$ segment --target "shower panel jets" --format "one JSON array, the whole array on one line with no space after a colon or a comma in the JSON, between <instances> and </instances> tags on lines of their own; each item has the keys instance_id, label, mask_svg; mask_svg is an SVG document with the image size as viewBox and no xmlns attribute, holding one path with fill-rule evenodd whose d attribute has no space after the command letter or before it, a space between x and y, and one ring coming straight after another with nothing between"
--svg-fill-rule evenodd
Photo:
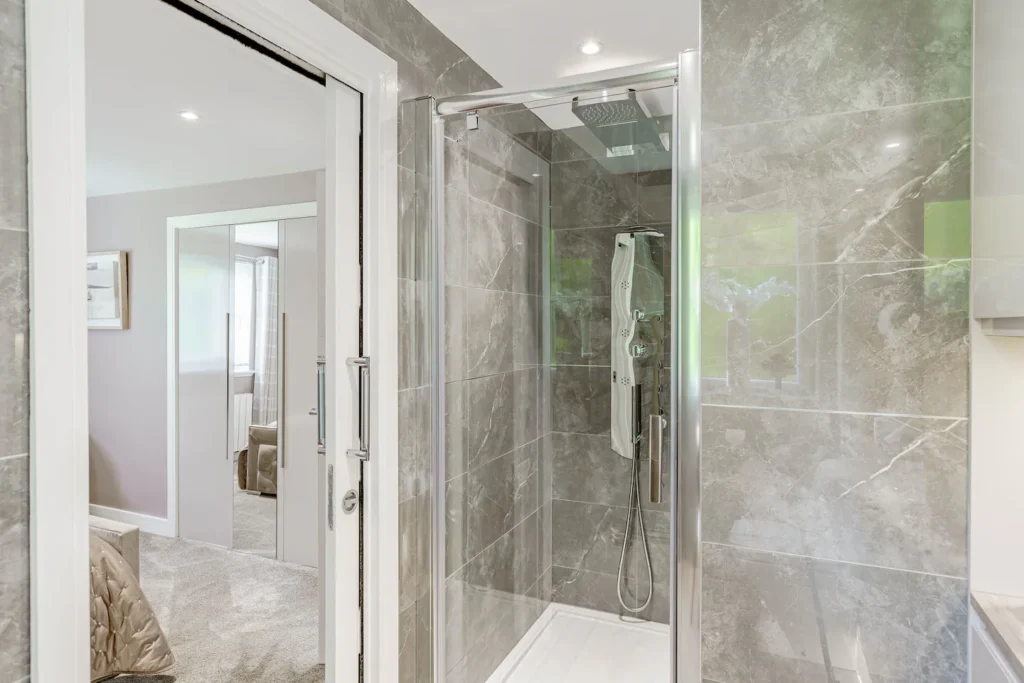
<instances>
[{"instance_id":1,"label":"shower panel jets","mask_svg":"<svg viewBox=\"0 0 1024 683\"><path fill-rule=\"evenodd\" d=\"M611 427L612 450L631 461L630 489L626 524L619 564L617 591L620 604L627 612L639 613L647 608L653 596L653 574L640 497L640 471L644 442L644 412L646 407L649 426L648 439L651 473L651 503L660 502L662 433L666 424L663 408L661 379L664 335L664 277L653 256L652 243L663 238L663 234L647 226L638 226L617 234L612 264L612 282ZM646 600L635 608L627 604L622 590L627 552L635 513L639 539L644 554L649 590Z\"/></svg>"}]
</instances>

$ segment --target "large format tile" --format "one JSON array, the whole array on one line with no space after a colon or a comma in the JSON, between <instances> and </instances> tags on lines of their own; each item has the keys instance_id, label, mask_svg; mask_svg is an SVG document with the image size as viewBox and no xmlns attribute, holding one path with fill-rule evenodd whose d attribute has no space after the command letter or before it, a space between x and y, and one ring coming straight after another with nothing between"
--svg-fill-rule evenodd
<instances>
[{"instance_id":1,"label":"large format tile","mask_svg":"<svg viewBox=\"0 0 1024 683\"><path fill-rule=\"evenodd\" d=\"M475 288L446 287L446 355L447 377L449 381L481 377L511 370L514 362L514 332L516 294Z\"/></svg>"},{"instance_id":2,"label":"large format tile","mask_svg":"<svg viewBox=\"0 0 1024 683\"><path fill-rule=\"evenodd\" d=\"M534 442L512 452L479 466L448 482L446 500L446 536L448 573L454 572L477 556L497 540L537 512L539 506L540 484L538 465L539 442Z\"/></svg>"},{"instance_id":3,"label":"large format tile","mask_svg":"<svg viewBox=\"0 0 1024 683\"><path fill-rule=\"evenodd\" d=\"M400 391L398 397L400 429L398 433L399 499L403 501L422 493L429 492L432 471L433 435L431 423L431 387L425 386L419 388Z\"/></svg>"},{"instance_id":4,"label":"large format tile","mask_svg":"<svg viewBox=\"0 0 1024 683\"><path fill-rule=\"evenodd\" d=\"M398 345L399 353L398 386L400 390L424 386L430 382L430 357L429 320L430 312L429 283L425 281L399 279L398 284Z\"/></svg>"},{"instance_id":5,"label":"large format tile","mask_svg":"<svg viewBox=\"0 0 1024 683\"><path fill-rule=\"evenodd\" d=\"M612 450L609 435L580 434L555 432L550 435L552 466L552 494L554 498L585 503L596 503L625 507L629 500L631 461Z\"/></svg>"},{"instance_id":6,"label":"large format tile","mask_svg":"<svg viewBox=\"0 0 1024 683\"><path fill-rule=\"evenodd\" d=\"M551 225L554 230L574 228L588 228L612 226L632 226L638 222L638 188L636 171L613 175L595 159L582 159L551 164Z\"/></svg>"},{"instance_id":7,"label":"large format tile","mask_svg":"<svg viewBox=\"0 0 1024 683\"><path fill-rule=\"evenodd\" d=\"M803 118L707 131L703 138L702 182L703 192L702 215L703 258L706 265L749 265L902 260L932 258L967 258L970 254L970 99L822 117Z\"/></svg>"},{"instance_id":8,"label":"large format tile","mask_svg":"<svg viewBox=\"0 0 1024 683\"><path fill-rule=\"evenodd\" d=\"M771 406L957 417L967 415L968 269L966 261L912 261L892 263L705 269L702 318L704 403Z\"/></svg>"},{"instance_id":9,"label":"large format tile","mask_svg":"<svg viewBox=\"0 0 1024 683\"><path fill-rule=\"evenodd\" d=\"M559 364L570 365L611 365L611 298L607 296L594 297L581 293L554 297L551 301L551 315L553 323L553 361Z\"/></svg>"},{"instance_id":10,"label":"large format tile","mask_svg":"<svg viewBox=\"0 0 1024 683\"><path fill-rule=\"evenodd\" d=\"M599 434L608 433L610 429L611 393L611 370L607 367L558 366L551 369L552 413L552 427L554 431Z\"/></svg>"},{"instance_id":11,"label":"large format tile","mask_svg":"<svg viewBox=\"0 0 1024 683\"><path fill-rule=\"evenodd\" d=\"M543 572L539 563L541 544L539 534L538 515L534 514L525 519L446 580L446 627L445 642L449 671L471 652L480 652L478 646L491 642L493 647L493 634L502 631L502 613L513 612L528 627L537 616L533 609L536 602L530 595L530 589L535 586ZM510 650L514 642L507 644Z\"/></svg>"},{"instance_id":12,"label":"large format tile","mask_svg":"<svg viewBox=\"0 0 1024 683\"><path fill-rule=\"evenodd\" d=\"M29 433L29 375L28 236L26 232L0 229L0 457L23 454L28 451Z\"/></svg>"},{"instance_id":13,"label":"large format tile","mask_svg":"<svg viewBox=\"0 0 1024 683\"><path fill-rule=\"evenodd\" d=\"M754 4L729 0L703 0L702 18L703 48L702 83L705 128L965 97L971 94L971 1L965 0L839 0L824 2L817 0L768 0Z\"/></svg>"},{"instance_id":14,"label":"large format tile","mask_svg":"<svg viewBox=\"0 0 1024 683\"><path fill-rule=\"evenodd\" d=\"M509 452L514 448L515 395L512 373L502 373L470 380L449 383L446 387L446 476L450 479Z\"/></svg>"},{"instance_id":15,"label":"large format tile","mask_svg":"<svg viewBox=\"0 0 1024 683\"><path fill-rule=\"evenodd\" d=\"M735 408L705 408L703 420L703 532L705 541L853 562L966 577L967 421Z\"/></svg>"},{"instance_id":16,"label":"large format tile","mask_svg":"<svg viewBox=\"0 0 1024 683\"><path fill-rule=\"evenodd\" d=\"M541 224L542 194L539 179L547 162L511 135L499 129L485 116L480 119L478 129L466 131L465 138L469 195L473 197L536 224Z\"/></svg>"},{"instance_id":17,"label":"large format tile","mask_svg":"<svg viewBox=\"0 0 1024 683\"><path fill-rule=\"evenodd\" d=\"M29 465L28 456L0 458L0 680L15 682L28 681L30 656L29 531Z\"/></svg>"},{"instance_id":18,"label":"large format tile","mask_svg":"<svg viewBox=\"0 0 1024 683\"><path fill-rule=\"evenodd\" d=\"M617 575L625 530L627 509L622 507L562 500L556 499L552 500L553 564L561 567L613 575Z\"/></svg>"},{"instance_id":19,"label":"large format tile","mask_svg":"<svg viewBox=\"0 0 1024 683\"><path fill-rule=\"evenodd\" d=\"M14 229L25 230L28 226L27 130L26 98L23 67L17 67L17 77L12 73L9 81L0 73L0 229ZM0 45L0 72L9 67L6 59L12 51ZM0 12L0 23L4 20L7 12ZM16 22L21 20L12 17L9 21Z\"/></svg>"},{"instance_id":20,"label":"large format tile","mask_svg":"<svg viewBox=\"0 0 1024 683\"><path fill-rule=\"evenodd\" d=\"M914 573L814 560L705 544L703 556L703 589L702 628L704 677L717 681L765 683L871 680L917 683L966 680L966 581Z\"/></svg>"}]
</instances>

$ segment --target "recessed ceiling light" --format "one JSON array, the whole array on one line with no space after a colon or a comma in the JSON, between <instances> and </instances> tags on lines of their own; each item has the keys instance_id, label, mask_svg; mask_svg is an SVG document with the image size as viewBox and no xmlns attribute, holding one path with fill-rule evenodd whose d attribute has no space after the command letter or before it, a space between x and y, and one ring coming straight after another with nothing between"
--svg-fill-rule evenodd
<instances>
[{"instance_id":1,"label":"recessed ceiling light","mask_svg":"<svg viewBox=\"0 0 1024 683\"><path fill-rule=\"evenodd\" d=\"M901 142L895 141L887 144L886 147L890 149L897 148L901 146Z\"/></svg>"},{"instance_id":2,"label":"recessed ceiling light","mask_svg":"<svg viewBox=\"0 0 1024 683\"><path fill-rule=\"evenodd\" d=\"M533 173L532 176L535 177L541 177L541 174L539 173Z\"/></svg>"},{"instance_id":3,"label":"recessed ceiling light","mask_svg":"<svg viewBox=\"0 0 1024 683\"><path fill-rule=\"evenodd\" d=\"M860 193L865 191L864 188L858 188L854 190L856 193Z\"/></svg>"},{"instance_id":4,"label":"recessed ceiling light","mask_svg":"<svg viewBox=\"0 0 1024 683\"><path fill-rule=\"evenodd\" d=\"M199 120L200 116L196 113L190 110L186 110L179 113L180 117L188 121L195 121Z\"/></svg>"},{"instance_id":5,"label":"recessed ceiling light","mask_svg":"<svg viewBox=\"0 0 1024 683\"><path fill-rule=\"evenodd\" d=\"M597 40L590 39L579 45L580 52L586 55L595 55L601 52L604 46Z\"/></svg>"}]
</instances>

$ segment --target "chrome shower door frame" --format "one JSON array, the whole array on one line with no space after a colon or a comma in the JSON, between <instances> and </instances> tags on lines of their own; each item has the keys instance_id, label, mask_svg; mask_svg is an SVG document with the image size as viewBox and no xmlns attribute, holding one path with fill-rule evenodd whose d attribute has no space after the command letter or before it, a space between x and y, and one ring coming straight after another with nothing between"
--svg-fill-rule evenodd
<instances>
[{"instance_id":1,"label":"chrome shower door frame","mask_svg":"<svg viewBox=\"0 0 1024 683\"><path fill-rule=\"evenodd\" d=\"M428 97L416 103L416 131L429 131L430 270L431 274L430 317L432 432L433 436L431 572L432 610L432 666L434 683L445 682L445 572L446 474L445 451L445 234L444 179L445 159L444 117L457 113L472 114L499 106L534 103L633 84L674 78L671 261L671 347L670 480L672 518L670 600L671 683L701 683L701 578L700 517L701 504L700 455L700 308L701 304L700 183L701 125L700 56L698 49L680 53L676 60L610 71L600 80L578 81L546 90L520 91L499 90L437 100Z\"/></svg>"}]
</instances>

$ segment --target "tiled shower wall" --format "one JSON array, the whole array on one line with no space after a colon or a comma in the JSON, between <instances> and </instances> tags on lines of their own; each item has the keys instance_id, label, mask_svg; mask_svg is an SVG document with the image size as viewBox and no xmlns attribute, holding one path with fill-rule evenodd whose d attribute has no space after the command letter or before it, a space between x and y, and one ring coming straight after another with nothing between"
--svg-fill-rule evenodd
<instances>
[{"instance_id":1,"label":"tiled shower wall","mask_svg":"<svg viewBox=\"0 0 1024 683\"><path fill-rule=\"evenodd\" d=\"M547 575L551 543L547 448L549 383L543 345L545 222L544 181L548 174L548 160L513 134L524 126L532 133L539 121L526 111L481 116L478 129L468 130L463 116L445 123L446 478L446 661L448 682L477 683L485 681L548 605L551 590ZM532 145L541 138L525 136Z\"/></svg>"},{"instance_id":2,"label":"tiled shower wall","mask_svg":"<svg viewBox=\"0 0 1024 683\"><path fill-rule=\"evenodd\" d=\"M20 0L0 0L0 681L28 681L30 644L29 623L29 426L28 337L28 256L26 104L24 6Z\"/></svg>"},{"instance_id":3,"label":"tiled shower wall","mask_svg":"<svg viewBox=\"0 0 1024 683\"><path fill-rule=\"evenodd\" d=\"M670 283L667 256L671 230L671 174L669 153L664 153L661 170L650 170L646 153L611 159L608 167L574 143L567 130L555 132L552 148L551 217L553 253L551 283L553 420L551 442L552 467L553 599L557 602L633 616L620 606L617 590L618 571L630 501L631 461L612 451L610 438L611 340L611 275L616 236L622 229L642 224L661 229L665 243L652 251L661 257L667 288ZM641 470L641 503L652 565L653 587L648 582L643 550L634 520L625 560L622 594L630 608L639 608L653 589L651 604L637 616L667 623L669 603L670 531L668 486L661 503L650 504L649 461L644 459ZM666 374L664 400L669 398Z\"/></svg>"},{"instance_id":4,"label":"tiled shower wall","mask_svg":"<svg viewBox=\"0 0 1024 683\"><path fill-rule=\"evenodd\" d=\"M966 679L967 571L966 549L970 87L970 0L763 0L703 0L703 374L703 630L705 679L722 683L861 680L915 682L962 681Z\"/></svg>"}]
</instances>

